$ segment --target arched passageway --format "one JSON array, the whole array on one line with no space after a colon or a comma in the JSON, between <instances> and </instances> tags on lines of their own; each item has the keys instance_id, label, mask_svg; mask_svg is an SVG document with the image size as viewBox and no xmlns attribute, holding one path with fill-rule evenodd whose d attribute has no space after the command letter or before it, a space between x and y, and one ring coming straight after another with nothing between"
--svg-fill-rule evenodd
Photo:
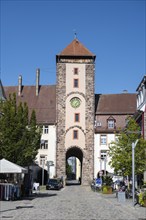
<instances>
[{"instance_id":1,"label":"arched passageway","mask_svg":"<svg viewBox=\"0 0 146 220\"><path fill-rule=\"evenodd\" d=\"M83 157L83 153L81 149L75 146L74 146L72 147L71 147L67 150L66 155L66 166L67 168L67 165L71 167L71 173L68 173L66 168L67 183L66 185L71 185L76 184L80 185L81 184L82 176L82 165Z\"/></svg>"}]
</instances>

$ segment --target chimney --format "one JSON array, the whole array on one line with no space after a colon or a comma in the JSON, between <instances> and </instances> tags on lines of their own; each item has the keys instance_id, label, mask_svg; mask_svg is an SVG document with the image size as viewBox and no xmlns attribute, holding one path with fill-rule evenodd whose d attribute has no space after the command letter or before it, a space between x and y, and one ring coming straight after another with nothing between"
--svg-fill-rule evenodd
<instances>
[{"instance_id":1,"label":"chimney","mask_svg":"<svg viewBox=\"0 0 146 220\"><path fill-rule=\"evenodd\" d=\"M22 77L23 76L19 75L18 82L18 96L21 96L22 86Z\"/></svg>"},{"instance_id":2,"label":"chimney","mask_svg":"<svg viewBox=\"0 0 146 220\"><path fill-rule=\"evenodd\" d=\"M40 75L40 71L39 67L36 71L36 96L38 96L39 92L39 87Z\"/></svg>"}]
</instances>

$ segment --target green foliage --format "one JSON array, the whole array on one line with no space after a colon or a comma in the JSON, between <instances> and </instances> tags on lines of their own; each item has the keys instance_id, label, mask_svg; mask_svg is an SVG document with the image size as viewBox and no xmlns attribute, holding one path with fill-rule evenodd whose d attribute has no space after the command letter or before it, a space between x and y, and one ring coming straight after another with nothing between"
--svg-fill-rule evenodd
<instances>
[{"instance_id":1,"label":"green foliage","mask_svg":"<svg viewBox=\"0 0 146 220\"><path fill-rule=\"evenodd\" d=\"M141 192L138 196L139 198L139 203L142 207L144 205L143 194Z\"/></svg>"},{"instance_id":2,"label":"green foliage","mask_svg":"<svg viewBox=\"0 0 146 220\"><path fill-rule=\"evenodd\" d=\"M139 204L142 206L144 206L146 198L146 191L145 191L143 192L142 192L138 195L139 199Z\"/></svg>"},{"instance_id":3,"label":"green foliage","mask_svg":"<svg viewBox=\"0 0 146 220\"><path fill-rule=\"evenodd\" d=\"M72 169L71 165L68 164L68 160L66 163L66 175L69 176L72 174Z\"/></svg>"},{"instance_id":4,"label":"green foliage","mask_svg":"<svg viewBox=\"0 0 146 220\"><path fill-rule=\"evenodd\" d=\"M28 107L26 103L22 104L23 103L19 103L17 106L16 99L16 95L14 94L9 96L9 99L4 102L0 102L0 110L2 114L0 118L0 147L1 149L0 154L0 158L4 158L20 165L23 165L28 166L32 163L36 156L38 152L38 150L40 146L40 139L41 135L40 130L37 126L36 124L36 120L35 111L34 112L33 110L29 121L29 116Z\"/></svg>"},{"instance_id":5,"label":"green foliage","mask_svg":"<svg viewBox=\"0 0 146 220\"><path fill-rule=\"evenodd\" d=\"M146 163L146 141L141 138L139 138L139 134L135 132L140 131L140 128L133 118L132 117L129 121L125 130L120 132L118 136L117 134L117 141L112 143L109 150L109 154L111 158L110 164L114 169L116 174L117 173L120 171L121 171L122 175L131 175L132 173L132 142L134 142L134 144L137 139L139 140L136 146L135 151L135 173L138 174L142 174L145 169Z\"/></svg>"},{"instance_id":6,"label":"green foliage","mask_svg":"<svg viewBox=\"0 0 146 220\"><path fill-rule=\"evenodd\" d=\"M108 176L103 176L102 179L103 185L110 186L111 186L113 182L112 177Z\"/></svg>"}]
</instances>

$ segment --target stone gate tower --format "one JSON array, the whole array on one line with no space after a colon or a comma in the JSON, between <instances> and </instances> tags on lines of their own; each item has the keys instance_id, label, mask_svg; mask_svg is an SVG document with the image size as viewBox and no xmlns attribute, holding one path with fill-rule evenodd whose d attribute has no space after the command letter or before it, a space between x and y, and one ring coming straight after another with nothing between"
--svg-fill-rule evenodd
<instances>
[{"instance_id":1,"label":"stone gate tower","mask_svg":"<svg viewBox=\"0 0 146 220\"><path fill-rule=\"evenodd\" d=\"M81 185L89 185L93 178L94 152L94 111L95 105L94 82L95 60L96 56L93 54L78 41L78 39L74 39L61 53L56 56L57 76L56 95L57 129L57 138L56 161L56 173L58 177L66 177L66 162L69 157L74 156L78 158L81 164Z\"/></svg>"}]
</instances>

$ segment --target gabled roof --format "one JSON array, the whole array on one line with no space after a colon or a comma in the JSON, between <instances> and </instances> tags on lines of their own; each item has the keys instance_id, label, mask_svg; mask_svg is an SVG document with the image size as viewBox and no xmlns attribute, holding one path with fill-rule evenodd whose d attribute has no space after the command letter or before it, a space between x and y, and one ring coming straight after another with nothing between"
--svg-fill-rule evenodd
<instances>
[{"instance_id":1,"label":"gabled roof","mask_svg":"<svg viewBox=\"0 0 146 220\"><path fill-rule=\"evenodd\" d=\"M95 104L96 102L95 113L98 114L134 114L136 111L136 94L134 93L123 93L121 94L107 94L103 95L99 94L100 95L96 94L95 97Z\"/></svg>"},{"instance_id":2,"label":"gabled roof","mask_svg":"<svg viewBox=\"0 0 146 220\"><path fill-rule=\"evenodd\" d=\"M1 80L0 81L0 100L4 101L5 99L6 101L6 98L3 86Z\"/></svg>"},{"instance_id":3,"label":"gabled roof","mask_svg":"<svg viewBox=\"0 0 146 220\"><path fill-rule=\"evenodd\" d=\"M16 99L18 103L20 102L24 103L25 102L27 103L29 110L30 115L33 109L34 111L35 109L37 121L38 124L55 124L56 122L56 86L54 85L48 85L50 86L45 85L41 86L40 84L39 89L39 94L40 95L36 96L36 86L22 86L21 96L18 96L18 86L12 86L4 87L5 91L6 97L9 97L9 94L11 94L15 93L16 95Z\"/></svg>"},{"instance_id":4,"label":"gabled roof","mask_svg":"<svg viewBox=\"0 0 146 220\"><path fill-rule=\"evenodd\" d=\"M75 39L63 50L62 50L60 54L57 55L60 56L86 56L95 57L95 55L91 52L82 44L77 40L79 39Z\"/></svg>"},{"instance_id":5,"label":"gabled roof","mask_svg":"<svg viewBox=\"0 0 146 220\"><path fill-rule=\"evenodd\" d=\"M146 87L146 76L145 74L138 86L136 90L138 93L139 89L141 89L142 85L145 85L145 89Z\"/></svg>"}]
</instances>

